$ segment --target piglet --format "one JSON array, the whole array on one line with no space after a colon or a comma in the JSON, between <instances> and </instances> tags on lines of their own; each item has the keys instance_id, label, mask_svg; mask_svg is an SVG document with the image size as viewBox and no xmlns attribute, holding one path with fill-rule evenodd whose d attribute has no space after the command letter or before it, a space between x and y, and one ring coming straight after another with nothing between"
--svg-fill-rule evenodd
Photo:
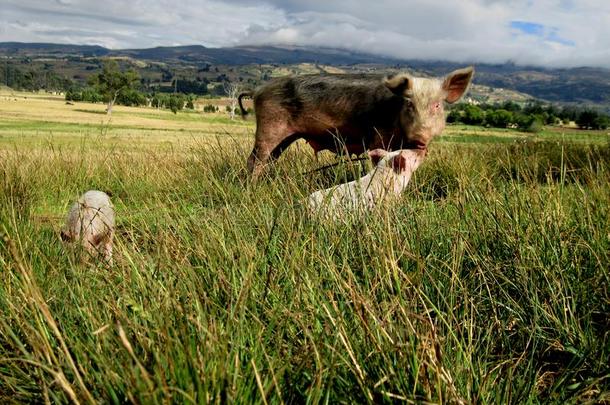
<instances>
[{"instance_id":1,"label":"piglet","mask_svg":"<svg viewBox=\"0 0 610 405\"><path fill-rule=\"evenodd\" d=\"M91 190L84 193L72 206L68 214L65 227L61 232L61 236L64 241L71 242L78 242L90 256L95 257L102 255L104 259L108 264L112 264L112 248L115 225L115 214L113 206L108 195L101 191Z\"/></svg>"},{"instance_id":2,"label":"piglet","mask_svg":"<svg viewBox=\"0 0 610 405\"><path fill-rule=\"evenodd\" d=\"M419 166L426 156L426 150L414 150L406 149L390 152L380 149L374 149L368 153L375 167L371 172L357 180L312 193L309 197L308 204L310 213L314 216L328 220L334 220L344 217L349 213L360 213L371 210L383 201L391 197L400 195L409 182L413 173Z\"/></svg>"}]
</instances>

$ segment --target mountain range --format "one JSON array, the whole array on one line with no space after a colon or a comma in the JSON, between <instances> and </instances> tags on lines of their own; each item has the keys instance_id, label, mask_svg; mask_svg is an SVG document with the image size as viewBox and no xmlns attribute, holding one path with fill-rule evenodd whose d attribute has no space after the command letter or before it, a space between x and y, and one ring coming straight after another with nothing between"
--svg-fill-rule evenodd
<instances>
[{"instance_id":1,"label":"mountain range","mask_svg":"<svg viewBox=\"0 0 610 405\"><path fill-rule=\"evenodd\" d=\"M141 61L198 66L238 66L265 64L292 65L302 63L312 63L331 66L349 66L353 68L362 65L375 65L412 70L422 74L441 75L465 65L446 61L405 60L330 48L287 46L243 46L219 48L209 48L200 45L113 50L99 46L31 43L5 42L0 44L0 57L7 59L55 59L62 58L70 60L78 58L123 57ZM508 62L503 64L488 64L476 63L475 83L494 89L505 89L523 93L533 98L556 103L595 106L610 112L610 69L592 67L564 68L529 66L523 66Z\"/></svg>"}]
</instances>

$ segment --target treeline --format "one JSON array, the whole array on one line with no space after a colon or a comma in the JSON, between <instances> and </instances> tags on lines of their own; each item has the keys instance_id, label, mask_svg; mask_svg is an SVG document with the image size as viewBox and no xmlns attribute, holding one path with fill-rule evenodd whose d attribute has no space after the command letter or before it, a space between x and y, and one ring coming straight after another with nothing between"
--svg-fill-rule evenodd
<instances>
[{"instance_id":1,"label":"treeline","mask_svg":"<svg viewBox=\"0 0 610 405\"><path fill-rule=\"evenodd\" d=\"M0 66L0 83L14 89L30 91L36 91L41 89L49 91L63 91L73 85L72 81L55 73L45 66L42 71L28 70L22 70L8 63L2 63Z\"/></svg>"},{"instance_id":2,"label":"treeline","mask_svg":"<svg viewBox=\"0 0 610 405\"><path fill-rule=\"evenodd\" d=\"M17 90L32 91L44 90L62 92L71 92L74 97L80 97L75 93L89 92L76 81L54 72L51 64L45 64L36 68L23 69L10 62L0 63L0 83ZM153 84L149 78L142 78L139 85L139 89L143 94L160 93L181 93L185 95L192 94L201 96L206 95L227 96L222 84L230 79L224 74L219 74L214 83L206 78L191 80L183 78L173 78L173 74L169 71L163 78L172 81L170 85ZM85 94L83 101L99 102L94 98L94 94ZM100 67L87 66L87 71L99 68Z\"/></svg>"},{"instance_id":3,"label":"treeline","mask_svg":"<svg viewBox=\"0 0 610 405\"><path fill-rule=\"evenodd\" d=\"M501 104L480 104L480 105L461 103L452 107L447 118L448 123L461 123L469 125L479 125L498 128L517 128L523 131L532 132L538 132L542 130L544 125L551 125L568 124L573 121L582 129L607 129L610 125L610 117L595 110L572 107L558 107L550 104L546 105L538 102L529 103L523 106L510 100Z\"/></svg>"},{"instance_id":4,"label":"treeline","mask_svg":"<svg viewBox=\"0 0 610 405\"><path fill-rule=\"evenodd\" d=\"M179 94L157 93L149 95L134 89L125 89L120 92L116 99L115 104L127 106L149 106L157 108L166 108L175 113L183 109L194 109L194 101L196 96L192 94ZM74 89L68 90L65 95L66 101L79 101L95 103L108 102L105 97L93 88L89 87L78 90Z\"/></svg>"}]
</instances>

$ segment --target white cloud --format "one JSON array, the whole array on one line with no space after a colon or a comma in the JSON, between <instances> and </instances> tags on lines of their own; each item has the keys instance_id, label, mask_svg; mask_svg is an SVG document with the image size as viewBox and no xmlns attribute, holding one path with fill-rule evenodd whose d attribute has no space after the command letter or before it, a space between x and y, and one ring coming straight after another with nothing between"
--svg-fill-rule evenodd
<instances>
[{"instance_id":1,"label":"white cloud","mask_svg":"<svg viewBox=\"0 0 610 405\"><path fill-rule=\"evenodd\" d=\"M605 0L379 0L375 2L352 0L268 0L264 2L251 0L218 1L176 0L136 0L128 2L116 0L58 0L51 2L40 0L4 0L0 8L0 41L36 41L98 44L112 48L127 48L182 44L202 44L208 46L230 46L240 44L276 44L338 47L402 58L438 59L460 62L485 62L500 63L508 60L525 64L568 66L585 64L610 67L610 3ZM528 33L514 29L514 21L539 25L543 34Z\"/></svg>"}]
</instances>

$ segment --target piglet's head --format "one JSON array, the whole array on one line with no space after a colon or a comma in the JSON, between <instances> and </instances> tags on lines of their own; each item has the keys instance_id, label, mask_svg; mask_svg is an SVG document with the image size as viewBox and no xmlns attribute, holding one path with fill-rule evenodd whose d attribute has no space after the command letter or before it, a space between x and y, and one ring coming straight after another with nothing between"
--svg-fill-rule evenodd
<instances>
[{"instance_id":1,"label":"piglet's head","mask_svg":"<svg viewBox=\"0 0 610 405\"><path fill-rule=\"evenodd\" d=\"M384 84L393 94L405 98L400 118L403 129L407 137L406 147L410 149L426 149L430 141L442 132L445 126L444 102L455 103L467 92L474 74L473 66L453 71L443 78L426 78L416 77L406 74L399 74L385 79Z\"/></svg>"},{"instance_id":2,"label":"piglet's head","mask_svg":"<svg viewBox=\"0 0 610 405\"><path fill-rule=\"evenodd\" d=\"M417 169L424 159L426 155L426 150L410 149L405 149L391 152L381 149L375 149L368 152L368 153L374 165L378 168L390 168L396 175L409 176Z\"/></svg>"}]
</instances>

